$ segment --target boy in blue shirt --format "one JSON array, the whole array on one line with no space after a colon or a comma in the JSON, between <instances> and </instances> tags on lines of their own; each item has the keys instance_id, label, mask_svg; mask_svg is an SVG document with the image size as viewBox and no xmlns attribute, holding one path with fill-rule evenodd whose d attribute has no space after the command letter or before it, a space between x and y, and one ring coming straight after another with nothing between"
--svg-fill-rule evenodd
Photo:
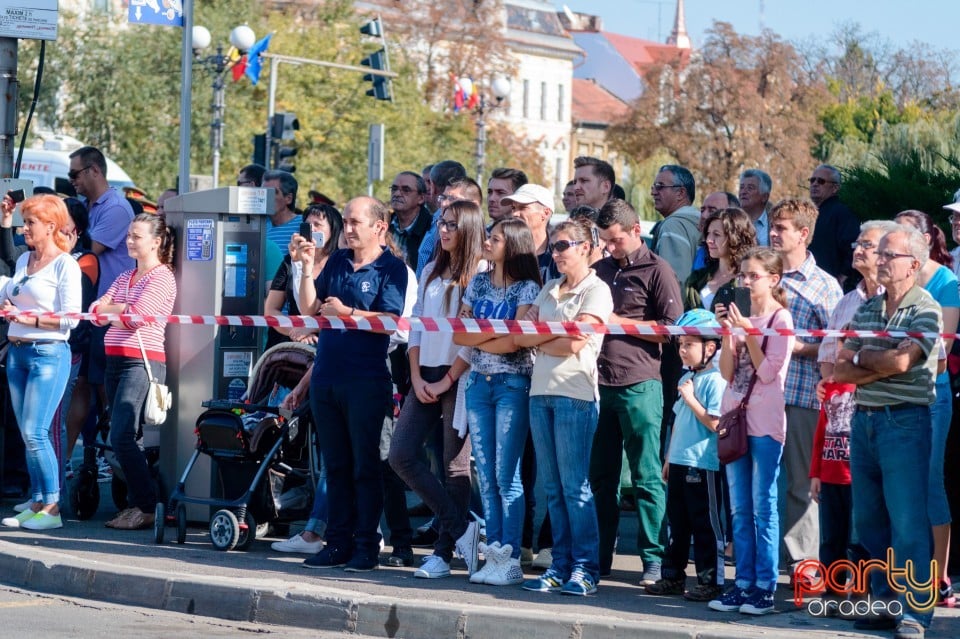
<instances>
[{"instance_id":1,"label":"boy in blue shirt","mask_svg":"<svg viewBox=\"0 0 960 639\"><path fill-rule=\"evenodd\" d=\"M720 337L716 335L682 335L677 338L680 358L687 371L678 383L678 398L674 406L675 420L663 469L663 478L667 485L667 514L670 524L670 541L664 557L661 580L646 587L646 593L658 595L682 595L690 601L708 601L720 595L723 582L725 540L723 526L716 429L719 422L721 401L726 383L712 361L720 346ZM696 309L683 313L676 325L700 328L718 328L719 324L712 313L703 309ZM694 588L686 591L685 584L691 534L694 540L694 556L698 582Z\"/></svg>"}]
</instances>

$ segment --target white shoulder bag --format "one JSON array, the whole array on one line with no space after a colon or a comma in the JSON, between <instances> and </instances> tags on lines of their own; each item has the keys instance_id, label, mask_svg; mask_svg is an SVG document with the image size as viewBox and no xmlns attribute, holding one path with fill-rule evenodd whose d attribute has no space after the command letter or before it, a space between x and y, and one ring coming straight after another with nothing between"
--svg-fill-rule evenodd
<instances>
[{"instance_id":1,"label":"white shoulder bag","mask_svg":"<svg viewBox=\"0 0 960 639\"><path fill-rule=\"evenodd\" d=\"M136 332L137 338L149 380L149 387L144 406L144 420L147 425L160 425L166 421L167 412L172 408L172 395L166 385L157 381L152 372L140 334Z\"/></svg>"}]
</instances>

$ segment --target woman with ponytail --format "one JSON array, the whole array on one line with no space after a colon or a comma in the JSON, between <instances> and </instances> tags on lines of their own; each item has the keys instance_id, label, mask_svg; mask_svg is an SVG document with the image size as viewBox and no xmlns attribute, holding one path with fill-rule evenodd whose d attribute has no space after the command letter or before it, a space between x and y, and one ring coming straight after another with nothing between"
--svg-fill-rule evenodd
<instances>
[{"instance_id":1,"label":"woman with ponytail","mask_svg":"<svg viewBox=\"0 0 960 639\"><path fill-rule=\"evenodd\" d=\"M145 455L136 443L151 376L162 383L165 379L165 321L150 323L139 320L119 320L111 322L105 338L106 367L105 386L112 413L110 441L127 482L129 507L107 522L108 527L130 530L152 527L154 523L154 508L158 498ZM127 253L137 262L137 267L121 274L102 297L91 305L90 313L164 317L172 313L177 287L172 267L173 257L173 234L162 217L151 214L138 214L131 223L126 238ZM150 366L149 373L143 359L141 342ZM104 327L108 322L94 322Z\"/></svg>"}]
</instances>

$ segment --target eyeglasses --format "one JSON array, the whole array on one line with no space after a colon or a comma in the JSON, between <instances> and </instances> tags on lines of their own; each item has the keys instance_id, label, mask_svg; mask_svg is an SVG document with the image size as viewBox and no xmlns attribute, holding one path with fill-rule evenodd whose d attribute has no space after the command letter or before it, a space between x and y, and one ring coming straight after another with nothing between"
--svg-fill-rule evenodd
<instances>
[{"instance_id":1,"label":"eyeglasses","mask_svg":"<svg viewBox=\"0 0 960 639\"><path fill-rule=\"evenodd\" d=\"M458 199L460 199L455 196L446 194L441 194L436 197L438 203L448 202L452 202Z\"/></svg>"},{"instance_id":2,"label":"eyeglasses","mask_svg":"<svg viewBox=\"0 0 960 639\"><path fill-rule=\"evenodd\" d=\"M741 273L736 276L738 282L752 283L764 278L768 277L772 274L766 273L763 274L759 273Z\"/></svg>"},{"instance_id":3,"label":"eyeglasses","mask_svg":"<svg viewBox=\"0 0 960 639\"><path fill-rule=\"evenodd\" d=\"M666 188L683 188L683 185L673 184L669 184L655 183L651 186L651 190L658 192Z\"/></svg>"},{"instance_id":4,"label":"eyeglasses","mask_svg":"<svg viewBox=\"0 0 960 639\"><path fill-rule=\"evenodd\" d=\"M412 194L415 190L414 188L407 186L390 185L390 192L392 193L401 192L405 194Z\"/></svg>"},{"instance_id":5,"label":"eyeglasses","mask_svg":"<svg viewBox=\"0 0 960 639\"><path fill-rule=\"evenodd\" d=\"M703 214L712 214L720 211L721 209L717 207L713 206L701 206L699 211Z\"/></svg>"},{"instance_id":6,"label":"eyeglasses","mask_svg":"<svg viewBox=\"0 0 960 639\"><path fill-rule=\"evenodd\" d=\"M810 177L808 181L810 185L816 184L821 186L827 183L834 184L838 184L838 182L832 180L828 180L821 177Z\"/></svg>"},{"instance_id":7,"label":"eyeglasses","mask_svg":"<svg viewBox=\"0 0 960 639\"><path fill-rule=\"evenodd\" d=\"M75 180L84 172L94 167L91 165L82 168L78 170L70 170L67 175L70 180Z\"/></svg>"},{"instance_id":8,"label":"eyeglasses","mask_svg":"<svg viewBox=\"0 0 960 639\"><path fill-rule=\"evenodd\" d=\"M878 259L882 259L883 261L887 261L892 260L898 258L905 258L916 259L912 254L896 253L892 251L887 250L885 251L877 251Z\"/></svg>"},{"instance_id":9,"label":"eyeglasses","mask_svg":"<svg viewBox=\"0 0 960 639\"><path fill-rule=\"evenodd\" d=\"M948 219L952 224L956 224L960 223L960 214L956 213L950 215Z\"/></svg>"},{"instance_id":10,"label":"eyeglasses","mask_svg":"<svg viewBox=\"0 0 960 639\"><path fill-rule=\"evenodd\" d=\"M256 182L254 180L248 179L238 179L237 182L237 186L256 186Z\"/></svg>"},{"instance_id":11,"label":"eyeglasses","mask_svg":"<svg viewBox=\"0 0 960 639\"><path fill-rule=\"evenodd\" d=\"M25 276L12 288L12 295L15 296L19 295L20 292L23 285L29 280L30 276Z\"/></svg>"},{"instance_id":12,"label":"eyeglasses","mask_svg":"<svg viewBox=\"0 0 960 639\"><path fill-rule=\"evenodd\" d=\"M458 230L458 222L445 220L441 218L442 219L438 219L437 224L438 229L442 230L446 230L450 232L454 232Z\"/></svg>"},{"instance_id":13,"label":"eyeglasses","mask_svg":"<svg viewBox=\"0 0 960 639\"><path fill-rule=\"evenodd\" d=\"M862 248L864 251L868 251L876 249L877 247L876 245L870 242L864 241L856 241L851 243L851 247L854 251L858 248Z\"/></svg>"},{"instance_id":14,"label":"eyeglasses","mask_svg":"<svg viewBox=\"0 0 960 639\"><path fill-rule=\"evenodd\" d=\"M574 241L560 240L551 244L548 247L551 252L561 253L566 251L570 248L584 243L584 241Z\"/></svg>"}]
</instances>

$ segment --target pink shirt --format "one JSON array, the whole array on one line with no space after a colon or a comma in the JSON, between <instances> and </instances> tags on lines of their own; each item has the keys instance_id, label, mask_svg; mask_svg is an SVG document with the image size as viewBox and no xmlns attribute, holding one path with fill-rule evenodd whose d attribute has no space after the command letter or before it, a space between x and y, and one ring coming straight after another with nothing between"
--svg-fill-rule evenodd
<instances>
[{"instance_id":1,"label":"pink shirt","mask_svg":"<svg viewBox=\"0 0 960 639\"><path fill-rule=\"evenodd\" d=\"M788 337L768 336L763 361L757 372L757 379L748 404L747 417L749 436L768 436L783 444L785 439L786 425L784 386L786 375L792 354L795 339L792 335ZM754 368L743 336L736 336L737 347L733 380L729 380L721 405L721 412L726 412L736 407L746 392ZM775 313L771 328L793 329L792 317L785 308ZM764 329L770 321L772 315L748 317L754 327Z\"/></svg>"}]
</instances>

